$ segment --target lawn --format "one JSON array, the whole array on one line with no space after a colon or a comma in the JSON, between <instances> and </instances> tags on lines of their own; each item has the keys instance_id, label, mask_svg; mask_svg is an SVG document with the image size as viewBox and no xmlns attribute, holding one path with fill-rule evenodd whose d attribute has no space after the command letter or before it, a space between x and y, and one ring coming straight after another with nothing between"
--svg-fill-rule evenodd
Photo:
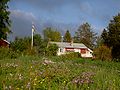
<instances>
[{"instance_id":1,"label":"lawn","mask_svg":"<svg viewBox=\"0 0 120 90\"><path fill-rule=\"evenodd\" d=\"M120 90L120 63L114 62L104 62L97 60L83 59L79 58L69 59L66 58L66 59L58 57L45 58L39 57L27 56L23 56L16 59L4 59L0 60L0 90Z\"/></svg>"}]
</instances>

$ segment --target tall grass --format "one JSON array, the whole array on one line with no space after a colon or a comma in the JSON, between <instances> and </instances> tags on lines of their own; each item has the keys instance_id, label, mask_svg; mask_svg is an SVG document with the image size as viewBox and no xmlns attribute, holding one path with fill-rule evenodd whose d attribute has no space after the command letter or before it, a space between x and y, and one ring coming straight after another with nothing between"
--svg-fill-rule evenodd
<instances>
[{"instance_id":1,"label":"tall grass","mask_svg":"<svg viewBox=\"0 0 120 90\"><path fill-rule=\"evenodd\" d=\"M72 58L68 60L60 57L54 57L46 58L30 56L22 56L16 59L0 59L0 84L0 89L7 90L39 90L37 89L42 90L119 90L120 88L120 67L119 69L120 63L110 62L94 61L87 59L75 58L77 59ZM45 63L45 61L50 61L50 63Z\"/></svg>"}]
</instances>

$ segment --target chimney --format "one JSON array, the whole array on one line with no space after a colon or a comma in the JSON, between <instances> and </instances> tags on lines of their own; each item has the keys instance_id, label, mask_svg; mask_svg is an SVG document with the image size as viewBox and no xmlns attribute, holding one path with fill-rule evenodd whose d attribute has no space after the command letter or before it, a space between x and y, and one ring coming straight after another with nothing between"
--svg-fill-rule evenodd
<instances>
[{"instance_id":1,"label":"chimney","mask_svg":"<svg viewBox=\"0 0 120 90\"><path fill-rule=\"evenodd\" d=\"M73 39L71 39L70 46L73 46Z\"/></svg>"}]
</instances>

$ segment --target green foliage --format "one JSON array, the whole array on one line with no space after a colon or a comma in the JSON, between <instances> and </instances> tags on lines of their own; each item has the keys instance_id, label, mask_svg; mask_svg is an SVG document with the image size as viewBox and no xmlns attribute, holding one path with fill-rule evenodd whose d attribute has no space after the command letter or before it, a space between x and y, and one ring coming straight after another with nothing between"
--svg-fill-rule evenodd
<instances>
[{"instance_id":1,"label":"green foliage","mask_svg":"<svg viewBox=\"0 0 120 90\"><path fill-rule=\"evenodd\" d=\"M89 23L84 23L81 25L80 26L77 31L76 33L75 31L74 42L84 43L82 44L84 44L88 47L92 49L93 49L94 45L96 41L96 37L97 39L96 34L96 33L92 31L92 29Z\"/></svg>"},{"instance_id":2,"label":"green foliage","mask_svg":"<svg viewBox=\"0 0 120 90\"><path fill-rule=\"evenodd\" d=\"M8 11L8 7L7 3L11 0L1 0L0 3L0 39L3 38L3 39L7 39L7 33L10 33L12 31L8 28L10 28L10 21L9 16L10 12Z\"/></svg>"},{"instance_id":3,"label":"green foliage","mask_svg":"<svg viewBox=\"0 0 120 90\"><path fill-rule=\"evenodd\" d=\"M108 37L108 33L106 29L104 29L101 35L102 43L103 44L109 46L108 43L109 42Z\"/></svg>"},{"instance_id":4,"label":"green foliage","mask_svg":"<svg viewBox=\"0 0 120 90\"><path fill-rule=\"evenodd\" d=\"M58 42L61 41L61 35L59 31L55 30L50 27L49 27L43 30L44 38L44 39L50 41L54 41Z\"/></svg>"},{"instance_id":5,"label":"green foliage","mask_svg":"<svg viewBox=\"0 0 120 90\"><path fill-rule=\"evenodd\" d=\"M69 59L77 58L81 58L81 56L79 52L68 52L67 54L59 56L62 58Z\"/></svg>"},{"instance_id":6,"label":"green foliage","mask_svg":"<svg viewBox=\"0 0 120 90\"><path fill-rule=\"evenodd\" d=\"M16 52L20 52L21 54L28 55L45 55L47 45L48 41L44 41L39 34L35 34L33 38L34 38L33 43L33 48L31 48L31 37L18 38L14 39L16 40L12 42L10 48L12 48L12 50Z\"/></svg>"},{"instance_id":7,"label":"green foliage","mask_svg":"<svg viewBox=\"0 0 120 90\"><path fill-rule=\"evenodd\" d=\"M40 34L36 34L32 37L34 38L33 43L33 44L35 47L40 46L42 42L42 38L41 38Z\"/></svg>"},{"instance_id":8,"label":"green foliage","mask_svg":"<svg viewBox=\"0 0 120 90\"><path fill-rule=\"evenodd\" d=\"M72 38L70 33L69 30L67 30L64 36L64 40L62 41L67 42L71 42Z\"/></svg>"},{"instance_id":9,"label":"green foliage","mask_svg":"<svg viewBox=\"0 0 120 90\"><path fill-rule=\"evenodd\" d=\"M104 45L102 45L100 46L94 50L94 54L97 60L98 59L103 61L108 60L106 61L111 61L112 57L111 56L111 49Z\"/></svg>"},{"instance_id":10,"label":"green foliage","mask_svg":"<svg viewBox=\"0 0 120 90\"><path fill-rule=\"evenodd\" d=\"M56 56L57 55L58 47L56 44L50 44L46 49L46 55L49 56Z\"/></svg>"},{"instance_id":11,"label":"green foliage","mask_svg":"<svg viewBox=\"0 0 120 90\"><path fill-rule=\"evenodd\" d=\"M11 43L11 48L15 51L24 52L26 50L31 48L31 38L30 37L26 37L24 38L16 38L14 42Z\"/></svg>"},{"instance_id":12,"label":"green foliage","mask_svg":"<svg viewBox=\"0 0 120 90\"><path fill-rule=\"evenodd\" d=\"M17 58L19 55L19 53L11 50L12 49L8 48L1 47L0 50L0 59L12 58L10 59L14 58Z\"/></svg>"},{"instance_id":13,"label":"green foliage","mask_svg":"<svg viewBox=\"0 0 120 90\"><path fill-rule=\"evenodd\" d=\"M115 16L114 15L113 20L110 20L110 22L107 28L107 31L104 30L102 36L102 37L104 41L104 42L107 46L112 48L112 58L115 59L120 59L120 48L119 50L120 42L120 14L119 14Z\"/></svg>"}]
</instances>

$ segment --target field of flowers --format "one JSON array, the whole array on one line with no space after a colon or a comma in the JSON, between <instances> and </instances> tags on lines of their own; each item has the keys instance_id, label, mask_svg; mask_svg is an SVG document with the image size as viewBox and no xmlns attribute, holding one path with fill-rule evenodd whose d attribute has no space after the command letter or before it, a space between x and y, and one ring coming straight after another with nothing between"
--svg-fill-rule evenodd
<instances>
[{"instance_id":1,"label":"field of flowers","mask_svg":"<svg viewBox=\"0 0 120 90\"><path fill-rule=\"evenodd\" d=\"M73 59L65 59L58 57L44 58L29 56L23 56L16 59L4 59L0 60L0 90L120 90L120 63L110 62L94 61L87 59L79 59L81 58Z\"/></svg>"}]
</instances>

